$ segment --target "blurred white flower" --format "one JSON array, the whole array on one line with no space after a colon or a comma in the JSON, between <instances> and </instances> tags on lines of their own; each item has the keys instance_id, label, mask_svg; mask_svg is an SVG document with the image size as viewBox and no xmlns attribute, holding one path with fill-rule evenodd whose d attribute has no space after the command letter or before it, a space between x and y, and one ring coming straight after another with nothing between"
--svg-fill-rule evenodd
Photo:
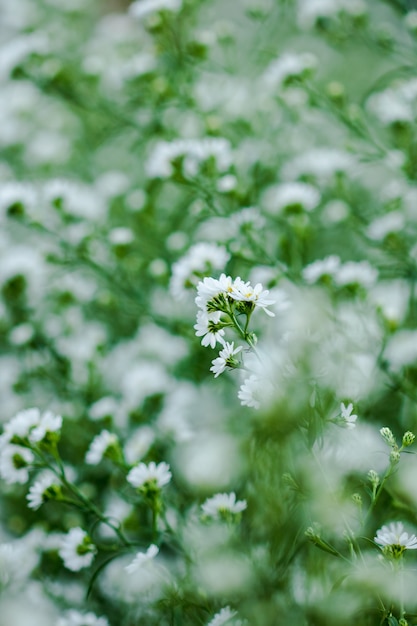
<instances>
[{"instance_id":1,"label":"blurred white flower","mask_svg":"<svg viewBox=\"0 0 417 626\"><path fill-rule=\"evenodd\" d=\"M233 610L228 606L221 609L207 624L207 626L223 626L229 623L234 618L237 616L237 612Z\"/></svg>"},{"instance_id":2,"label":"blurred white flower","mask_svg":"<svg viewBox=\"0 0 417 626\"><path fill-rule=\"evenodd\" d=\"M352 415L353 408L353 404L349 403L347 407L346 407L344 403L342 402L340 406L341 416L345 423L348 428L353 428L355 427L355 423L357 419L357 415L353 414Z\"/></svg>"},{"instance_id":3,"label":"blurred white flower","mask_svg":"<svg viewBox=\"0 0 417 626\"><path fill-rule=\"evenodd\" d=\"M159 552L159 548L155 544L151 544L146 552L138 552L133 561L124 568L129 574L131 574L142 568L146 567L156 556Z\"/></svg>"},{"instance_id":4,"label":"blurred white flower","mask_svg":"<svg viewBox=\"0 0 417 626\"><path fill-rule=\"evenodd\" d=\"M17 483L24 484L29 480L29 471L35 460L33 453L28 449L20 446L9 444L5 444L0 450L0 476L4 479L6 483L11 484Z\"/></svg>"},{"instance_id":5,"label":"blurred white flower","mask_svg":"<svg viewBox=\"0 0 417 626\"><path fill-rule=\"evenodd\" d=\"M218 172L226 172L232 164L233 160L231 148L229 141L223 138L213 137L206 137L201 139L179 139L172 142L161 141L157 143L150 155L145 166L147 176L150 178L169 178L174 172L172 162L181 157L183 158L183 171L187 176L194 177L198 172L201 164L210 158L214 159Z\"/></svg>"},{"instance_id":6,"label":"blurred white flower","mask_svg":"<svg viewBox=\"0 0 417 626\"><path fill-rule=\"evenodd\" d=\"M97 617L94 613L90 612L86 613L82 613L76 610L71 609L58 619L56 626L109 626L108 618L102 617Z\"/></svg>"},{"instance_id":7,"label":"blurred white flower","mask_svg":"<svg viewBox=\"0 0 417 626\"><path fill-rule=\"evenodd\" d=\"M40 475L34 484L30 487L29 492L26 498L28 502L28 507L34 510L39 509L41 505L46 501L45 494L52 486L58 486L59 482L58 478L50 471L47 471Z\"/></svg>"},{"instance_id":8,"label":"blurred white flower","mask_svg":"<svg viewBox=\"0 0 417 626\"><path fill-rule=\"evenodd\" d=\"M63 561L66 568L72 571L78 571L91 565L97 550L95 546L91 541L87 533L79 527L75 527L70 530L67 535L62 538L60 547L59 554Z\"/></svg>"},{"instance_id":9,"label":"blurred white flower","mask_svg":"<svg viewBox=\"0 0 417 626\"><path fill-rule=\"evenodd\" d=\"M176 12L180 10L182 6L182 0L136 0L129 6L129 14L134 18L141 19L155 12L161 11L163 10Z\"/></svg>"},{"instance_id":10,"label":"blurred white flower","mask_svg":"<svg viewBox=\"0 0 417 626\"><path fill-rule=\"evenodd\" d=\"M196 287L203 275L212 274L214 270L222 270L230 259L230 255L224 247L210 243L200 242L191 247L186 254L173 264L172 269L172 277L170 283L170 291L175 299L181 299L187 292L191 288Z\"/></svg>"},{"instance_id":11,"label":"blurred white flower","mask_svg":"<svg viewBox=\"0 0 417 626\"><path fill-rule=\"evenodd\" d=\"M29 439L32 443L36 443L42 441L46 438L53 433L55 434L62 429L62 418L60 415L56 415L49 411L41 415L39 422L36 427L31 430L29 434Z\"/></svg>"},{"instance_id":12,"label":"blurred white flower","mask_svg":"<svg viewBox=\"0 0 417 626\"><path fill-rule=\"evenodd\" d=\"M104 429L100 434L95 437L91 443L89 448L86 454L85 460L87 464L92 465L96 465L101 462L102 459L106 452L109 448L118 444L118 436Z\"/></svg>"},{"instance_id":13,"label":"blurred white flower","mask_svg":"<svg viewBox=\"0 0 417 626\"><path fill-rule=\"evenodd\" d=\"M260 400L262 385L262 381L258 377L254 375L250 375L244 382L241 386L238 395L242 405L258 409L260 408Z\"/></svg>"},{"instance_id":14,"label":"blurred white flower","mask_svg":"<svg viewBox=\"0 0 417 626\"><path fill-rule=\"evenodd\" d=\"M246 500L236 500L236 494L232 492L230 493L219 493L208 499L202 504L202 510L206 515L215 519L221 519L226 514L238 514L247 508L247 504Z\"/></svg>"},{"instance_id":15,"label":"blurred white flower","mask_svg":"<svg viewBox=\"0 0 417 626\"><path fill-rule=\"evenodd\" d=\"M272 186L268 188L263 195L262 202L268 212L272 214L277 214L286 210L303 210L308 212L317 207L321 200L321 196L319 192L316 188L309 184L301 182L289 182Z\"/></svg>"},{"instance_id":16,"label":"blurred white flower","mask_svg":"<svg viewBox=\"0 0 417 626\"><path fill-rule=\"evenodd\" d=\"M339 269L341 262L339 257L335 255L331 255L321 260L317 260L304 267L302 274L304 279L308 284L312 284L323 278L328 277L333 278Z\"/></svg>"}]
</instances>

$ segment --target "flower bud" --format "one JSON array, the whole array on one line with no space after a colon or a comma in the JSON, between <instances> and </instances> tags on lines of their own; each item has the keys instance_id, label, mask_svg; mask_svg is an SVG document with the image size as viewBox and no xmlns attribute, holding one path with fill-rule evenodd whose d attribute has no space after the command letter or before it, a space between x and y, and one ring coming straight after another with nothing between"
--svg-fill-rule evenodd
<instances>
[{"instance_id":1,"label":"flower bud","mask_svg":"<svg viewBox=\"0 0 417 626\"><path fill-rule=\"evenodd\" d=\"M415 439L415 435L410 431L408 431L404 433L402 441L402 445L403 447L407 447L411 445L414 441Z\"/></svg>"},{"instance_id":2,"label":"flower bud","mask_svg":"<svg viewBox=\"0 0 417 626\"><path fill-rule=\"evenodd\" d=\"M395 448L391 450L390 455L390 460L391 464L395 464L399 462L401 456L399 450L396 448Z\"/></svg>"},{"instance_id":3,"label":"flower bud","mask_svg":"<svg viewBox=\"0 0 417 626\"><path fill-rule=\"evenodd\" d=\"M386 427L384 427L380 429L380 433L382 437L383 437L387 444L393 447L396 446L396 442L393 434L390 428Z\"/></svg>"},{"instance_id":4,"label":"flower bud","mask_svg":"<svg viewBox=\"0 0 417 626\"><path fill-rule=\"evenodd\" d=\"M368 473L368 478L371 483L373 486L377 486L378 485L380 481L379 476L375 470L371 469Z\"/></svg>"}]
</instances>

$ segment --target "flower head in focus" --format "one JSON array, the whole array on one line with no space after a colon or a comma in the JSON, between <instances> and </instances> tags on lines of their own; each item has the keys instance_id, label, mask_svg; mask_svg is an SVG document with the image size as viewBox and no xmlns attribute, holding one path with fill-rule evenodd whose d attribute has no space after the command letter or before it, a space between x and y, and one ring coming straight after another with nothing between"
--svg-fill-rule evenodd
<instances>
[{"instance_id":1,"label":"flower head in focus","mask_svg":"<svg viewBox=\"0 0 417 626\"><path fill-rule=\"evenodd\" d=\"M231 343L225 342L223 348L220 352L218 357L212 361L212 366L210 369L214 374L215 378L219 376L227 368L225 367L235 368L239 367L239 362L234 357L242 350L242 346L234 347L234 342Z\"/></svg>"},{"instance_id":2,"label":"flower head in focus","mask_svg":"<svg viewBox=\"0 0 417 626\"><path fill-rule=\"evenodd\" d=\"M410 549L417 549L417 537L413 534L405 532L403 522L393 522L383 526L377 531L374 541L383 549L383 551L386 555L395 558L400 558L405 550Z\"/></svg>"}]
</instances>

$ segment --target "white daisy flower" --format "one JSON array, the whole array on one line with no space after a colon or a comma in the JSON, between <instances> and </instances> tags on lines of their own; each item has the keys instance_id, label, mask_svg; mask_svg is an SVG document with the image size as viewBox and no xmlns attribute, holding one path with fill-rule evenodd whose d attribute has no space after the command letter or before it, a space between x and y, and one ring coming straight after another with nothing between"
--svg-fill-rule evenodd
<instances>
[{"instance_id":1,"label":"white daisy flower","mask_svg":"<svg viewBox=\"0 0 417 626\"><path fill-rule=\"evenodd\" d=\"M417 538L414 534L410 534L404 531L404 526L402 522L394 522L383 526L377 531L374 541L383 549L388 552L393 556L398 557L407 549L417 549Z\"/></svg>"},{"instance_id":2,"label":"white daisy flower","mask_svg":"<svg viewBox=\"0 0 417 626\"><path fill-rule=\"evenodd\" d=\"M346 427L350 428L354 428L356 424L355 423L357 419L357 415L356 414L352 414L353 408L353 404L349 403L347 407L345 406L343 402L342 402L340 406L341 416L342 418L345 422Z\"/></svg>"},{"instance_id":3,"label":"white daisy flower","mask_svg":"<svg viewBox=\"0 0 417 626\"><path fill-rule=\"evenodd\" d=\"M46 472L39 476L37 481L30 487L29 492L26 498L28 501L28 507L34 510L40 509L40 506L49 498L46 494L49 489L54 486L59 488L59 482L57 478L52 472Z\"/></svg>"},{"instance_id":4,"label":"white daisy flower","mask_svg":"<svg viewBox=\"0 0 417 626\"><path fill-rule=\"evenodd\" d=\"M215 519L220 519L229 514L238 514L247 508L247 504L246 500L237 501L235 492L229 493L219 493L208 499L202 504L202 511L208 516Z\"/></svg>"},{"instance_id":5,"label":"white daisy flower","mask_svg":"<svg viewBox=\"0 0 417 626\"><path fill-rule=\"evenodd\" d=\"M226 624L230 623L230 621L237 616L237 612L233 610L228 606L221 609L212 619L206 626L223 626Z\"/></svg>"},{"instance_id":6,"label":"white daisy flower","mask_svg":"<svg viewBox=\"0 0 417 626\"><path fill-rule=\"evenodd\" d=\"M130 470L127 476L127 481L134 487L139 488L144 486L149 483L155 482L156 486L160 488L170 482L172 475L170 471L170 466L164 462L157 464L155 462L151 462L147 465L143 462Z\"/></svg>"},{"instance_id":7,"label":"white daisy flower","mask_svg":"<svg viewBox=\"0 0 417 626\"><path fill-rule=\"evenodd\" d=\"M334 277L341 264L340 258L335 255L331 255L321 260L316 260L305 267L302 272L302 275L305 281L309 284L313 284L325 277Z\"/></svg>"},{"instance_id":8,"label":"white daisy flower","mask_svg":"<svg viewBox=\"0 0 417 626\"><path fill-rule=\"evenodd\" d=\"M146 552L138 552L135 557L131 563L124 568L129 574L133 573L142 568L146 567L156 556L159 552L159 548L155 544L151 544Z\"/></svg>"},{"instance_id":9,"label":"white daisy flower","mask_svg":"<svg viewBox=\"0 0 417 626\"><path fill-rule=\"evenodd\" d=\"M91 443L86 455L85 459L86 463L92 465L96 465L100 463L107 450L112 446L118 445L118 440L117 435L106 430L103 430L100 434L95 437Z\"/></svg>"},{"instance_id":10,"label":"white daisy flower","mask_svg":"<svg viewBox=\"0 0 417 626\"><path fill-rule=\"evenodd\" d=\"M72 609L67 611L64 615L59 618L56 626L109 626L108 618L102 617L97 617L94 613L90 612L86 613L82 613L76 610Z\"/></svg>"},{"instance_id":11,"label":"white daisy flower","mask_svg":"<svg viewBox=\"0 0 417 626\"><path fill-rule=\"evenodd\" d=\"M0 456L0 476L4 479L6 483L11 484L17 483L24 484L29 480L29 469L35 458L32 452L26 448L15 445L7 445L1 449Z\"/></svg>"},{"instance_id":12,"label":"white daisy flower","mask_svg":"<svg viewBox=\"0 0 417 626\"><path fill-rule=\"evenodd\" d=\"M275 303L276 300L268 299L269 290L263 290L261 282L252 287L249 282L244 282L239 276L234 281L232 290L230 294L231 298L237 301L250 302L256 307L262 308L271 318L276 315L266 307Z\"/></svg>"},{"instance_id":13,"label":"white daisy flower","mask_svg":"<svg viewBox=\"0 0 417 626\"><path fill-rule=\"evenodd\" d=\"M260 407L260 401L257 399L260 394L261 382L259 378L252 374L249 378L245 379L244 383L242 384L238 393L238 397L241 401L241 405L259 409Z\"/></svg>"},{"instance_id":14,"label":"white daisy flower","mask_svg":"<svg viewBox=\"0 0 417 626\"><path fill-rule=\"evenodd\" d=\"M197 285L202 275L209 273L213 271L222 269L230 259L230 255L223 246L219 246L211 243L200 242L190 248L189 251L172 266L172 277L170 283L170 291L175 299L179 300L186 294L188 289Z\"/></svg>"},{"instance_id":15,"label":"white daisy flower","mask_svg":"<svg viewBox=\"0 0 417 626\"><path fill-rule=\"evenodd\" d=\"M197 321L194 326L196 337L202 337L201 344L205 347L209 346L214 349L217 342L224 344L223 337L225 333L224 329L218 327L221 317L221 313L219 312L208 313L204 311L197 311Z\"/></svg>"},{"instance_id":16,"label":"white daisy flower","mask_svg":"<svg viewBox=\"0 0 417 626\"><path fill-rule=\"evenodd\" d=\"M61 542L61 547L59 551L60 556L64 562L65 567L72 571L79 571L79 570L90 566L97 551L96 547L91 541L87 533L79 527L75 527L70 530L67 535L64 536Z\"/></svg>"},{"instance_id":17,"label":"white daisy flower","mask_svg":"<svg viewBox=\"0 0 417 626\"><path fill-rule=\"evenodd\" d=\"M204 311L207 311L207 304L217 296L221 294L231 294L233 290L233 286L234 282L231 277L222 273L218 279L210 277L206 277L197 284L197 295L195 302L198 307Z\"/></svg>"},{"instance_id":18,"label":"white daisy flower","mask_svg":"<svg viewBox=\"0 0 417 626\"><path fill-rule=\"evenodd\" d=\"M62 426L62 417L58 415L54 415L53 413L48 411L42 415L38 424L29 434L29 438L32 443L43 441L48 435L52 433L56 433L61 430Z\"/></svg>"},{"instance_id":19,"label":"white daisy flower","mask_svg":"<svg viewBox=\"0 0 417 626\"><path fill-rule=\"evenodd\" d=\"M4 431L0 439L0 446L12 442L14 438L19 439L27 439L32 429L39 424L41 417L40 410L37 408L30 408L16 414L9 422L4 425Z\"/></svg>"},{"instance_id":20,"label":"white daisy flower","mask_svg":"<svg viewBox=\"0 0 417 626\"><path fill-rule=\"evenodd\" d=\"M224 347L220 352L218 357L212 361L212 366L210 369L214 374L215 378L219 376L227 367L235 368L239 366L239 362L233 357L237 354L242 350L242 346L238 346L237 348L234 348L234 342L231 343L225 342Z\"/></svg>"}]
</instances>

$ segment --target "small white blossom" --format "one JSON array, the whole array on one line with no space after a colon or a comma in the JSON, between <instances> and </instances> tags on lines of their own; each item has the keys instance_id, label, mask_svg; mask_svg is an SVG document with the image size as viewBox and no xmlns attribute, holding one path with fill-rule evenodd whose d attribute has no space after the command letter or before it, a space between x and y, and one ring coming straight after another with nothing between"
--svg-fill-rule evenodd
<instances>
[{"instance_id":1,"label":"small white blossom","mask_svg":"<svg viewBox=\"0 0 417 626\"><path fill-rule=\"evenodd\" d=\"M164 462L157 464L154 462L150 462L149 465L142 463L130 470L127 476L127 481L134 487L139 488L151 482L155 482L156 486L160 488L170 482L172 476L169 465Z\"/></svg>"},{"instance_id":2,"label":"small white blossom","mask_svg":"<svg viewBox=\"0 0 417 626\"><path fill-rule=\"evenodd\" d=\"M172 142L161 141L157 143L150 156L145 167L148 178L169 178L174 172L172 162L181 157L183 158L182 169L187 176L194 177L198 172L201 164L211 158L215 161L218 172L225 172L231 165L233 161L231 147L229 141L223 138L217 137L206 137L201 139L179 139Z\"/></svg>"},{"instance_id":3,"label":"small white blossom","mask_svg":"<svg viewBox=\"0 0 417 626\"><path fill-rule=\"evenodd\" d=\"M96 465L101 462L102 459L109 447L117 445L118 439L116 435L104 429L100 434L95 437L91 443L86 455L85 459L87 464L92 465Z\"/></svg>"},{"instance_id":4,"label":"small white blossom","mask_svg":"<svg viewBox=\"0 0 417 626\"><path fill-rule=\"evenodd\" d=\"M40 419L39 423L30 433L29 438L32 443L40 442L45 439L49 433L56 433L61 430L62 424L62 417L58 415L54 415L53 413L48 411L43 414Z\"/></svg>"},{"instance_id":5,"label":"small white blossom","mask_svg":"<svg viewBox=\"0 0 417 626\"><path fill-rule=\"evenodd\" d=\"M349 261L340 266L335 275L335 281L338 286L360 285L366 288L372 287L375 284L378 274L377 270L370 265L367 261L363 261L359 262Z\"/></svg>"},{"instance_id":6,"label":"small white blossom","mask_svg":"<svg viewBox=\"0 0 417 626\"><path fill-rule=\"evenodd\" d=\"M235 492L229 493L219 493L208 499L203 503L202 508L203 512L208 516L217 519L221 518L225 513L238 514L247 508L247 504L246 500L237 501Z\"/></svg>"},{"instance_id":7,"label":"small white blossom","mask_svg":"<svg viewBox=\"0 0 417 626\"><path fill-rule=\"evenodd\" d=\"M0 438L0 445L4 445L11 442L14 437L21 439L27 439L32 429L39 424L41 416L40 412L38 408L31 408L17 413L9 422L5 424L3 434Z\"/></svg>"},{"instance_id":8,"label":"small white blossom","mask_svg":"<svg viewBox=\"0 0 417 626\"><path fill-rule=\"evenodd\" d=\"M137 0L131 4L129 8L129 14L134 18L141 19L153 13L164 10L169 11L176 12L180 10L182 6L182 0Z\"/></svg>"},{"instance_id":9,"label":"small white blossom","mask_svg":"<svg viewBox=\"0 0 417 626\"><path fill-rule=\"evenodd\" d=\"M258 409L260 408L260 402L257 398L260 396L261 382L257 376L251 374L244 382L241 386L238 395L242 405Z\"/></svg>"},{"instance_id":10,"label":"small white blossom","mask_svg":"<svg viewBox=\"0 0 417 626\"><path fill-rule=\"evenodd\" d=\"M151 544L146 552L138 552L135 557L131 563L124 568L129 574L131 574L142 568L147 566L156 556L159 552L159 548L155 544Z\"/></svg>"},{"instance_id":11,"label":"small white blossom","mask_svg":"<svg viewBox=\"0 0 417 626\"><path fill-rule=\"evenodd\" d=\"M71 609L58 619L56 626L109 626L108 618L102 617L97 617L94 613L90 612L86 613L82 613L76 610Z\"/></svg>"},{"instance_id":12,"label":"small white blossom","mask_svg":"<svg viewBox=\"0 0 417 626\"><path fill-rule=\"evenodd\" d=\"M269 187L266 191L263 197L263 203L268 212L274 214L280 213L288 209L297 209L309 212L316 208L320 202L321 198L319 191L310 184L299 182L287 182Z\"/></svg>"},{"instance_id":13,"label":"small white blossom","mask_svg":"<svg viewBox=\"0 0 417 626\"><path fill-rule=\"evenodd\" d=\"M197 284L197 296L195 300L197 306L205 312L207 309L207 305L212 299L221 294L232 294L234 282L231 277L222 273L218 280L211 277L206 277Z\"/></svg>"},{"instance_id":14,"label":"small white blossom","mask_svg":"<svg viewBox=\"0 0 417 626\"><path fill-rule=\"evenodd\" d=\"M393 522L389 524L382 526L377 532L374 540L380 547L399 546L403 547L405 549L417 549L417 538L413 533L411 535L404 531L404 526L402 522Z\"/></svg>"},{"instance_id":15,"label":"small white blossom","mask_svg":"<svg viewBox=\"0 0 417 626\"><path fill-rule=\"evenodd\" d=\"M335 255L331 255L321 260L317 260L308 265L303 269L302 274L305 281L309 284L313 284L325 277L334 277L340 266L341 262L339 257Z\"/></svg>"},{"instance_id":16,"label":"small white blossom","mask_svg":"<svg viewBox=\"0 0 417 626\"><path fill-rule=\"evenodd\" d=\"M269 290L263 290L261 282L252 287L249 282L244 282L239 277L235 279L230 297L237 301L252 302L255 306L263 309L267 315L273 317L276 315L266 307L275 303L275 300L268 298Z\"/></svg>"},{"instance_id":17,"label":"small white blossom","mask_svg":"<svg viewBox=\"0 0 417 626\"><path fill-rule=\"evenodd\" d=\"M190 287L195 287L198 283L202 275L210 273L214 270L222 270L230 258L230 255L223 246L219 246L211 243L200 242L190 248L189 251L172 266L172 277L170 283L170 290L174 298L181 299Z\"/></svg>"},{"instance_id":18,"label":"small white blossom","mask_svg":"<svg viewBox=\"0 0 417 626\"><path fill-rule=\"evenodd\" d=\"M238 346L237 348L234 348L234 342L231 343L225 342L224 347L220 352L218 357L212 361L212 366L210 369L214 374L215 378L219 376L222 372L223 373L227 366L232 367L237 366L237 361L233 357L237 354L242 350L242 346Z\"/></svg>"},{"instance_id":19,"label":"small white blossom","mask_svg":"<svg viewBox=\"0 0 417 626\"><path fill-rule=\"evenodd\" d=\"M348 428L353 428L355 427L355 423L357 419L357 415L353 414L352 415L353 408L353 404L349 403L347 407L345 406L343 402L342 402L340 406L341 416L345 423Z\"/></svg>"},{"instance_id":20,"label":"small white blossom","mask_svg":"<svg viewBox=\"0 0 417 626\"><path fill-rule=\"evenodd\" d=\"M220 323L221 312L206 313L205 311L197 311L197 321L194 327L197 337L202 337L201 344L205 347L209 346L214 349L217 342L223 344L224 342L223 337L225 333L224 329L216 327Z\"/></svg>"},{"instance_id":21,"label":"small white blossom","mask_svg":"<svg viewBox=\"0 0 417 626\"><path fill-rule=\"evenodd\" d=\"M29 449L19 446L10 444L2 448L0 454L0 476L4 479L6 483L11 484L17 483L24 484L29 480L29 469L35 458L33 454Z\"/></svg>"},{"instance_id":22,"label":"small white blossom","mask_svg":"<svg viewBox=\"0 0 417 626\"><path fill-rule=\"evenodd\" d=\"M223 626L231 620L237 616L237 612L233 610L228 606L221 609L212 619L206 626Z\"/></svg>"},{"instance_id":23,"label":"small white blossom","mask_svg":"<svg viewBox=\"0 0 417 626\"><path fill-rule=\"evenodd\" d=\"M45 492L54 485L58 485L59 482L55 475L50 472L44 472L38 479L30 488L27 497L28 503L28 507L34 510L39 509L41 505L45 502Z\"/></svg>"},{"instance_id":24,"label":"small white blossom","mask_svg":"<svg viewBox=\"0 0 417 626\"><path fill-rule=\"evenodd\" d=\"M75 527L70 530L66 536L62 539L59 554L63 561L66 568L72 571L78 571L91 565L97 550L96 548L85 531L79 527Z\"/></svg>"}]
</instances>

